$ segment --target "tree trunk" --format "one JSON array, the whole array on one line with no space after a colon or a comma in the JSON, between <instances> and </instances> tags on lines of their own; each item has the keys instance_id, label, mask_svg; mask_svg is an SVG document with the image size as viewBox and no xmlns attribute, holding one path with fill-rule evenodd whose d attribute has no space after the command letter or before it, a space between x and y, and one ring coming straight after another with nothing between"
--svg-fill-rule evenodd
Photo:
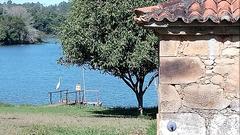
<instances>
[{"instance_id":1,"label":"tree trunk","mask_svg":"<svg viewBox=\"0 0 240 135\"><path fill-rule=\"evenodd\" d=\"M140 93L136 93L136 95L138 103L138 107L140 115L143 115L143 94L141 91Z\"/></svg>"}]
</instances>

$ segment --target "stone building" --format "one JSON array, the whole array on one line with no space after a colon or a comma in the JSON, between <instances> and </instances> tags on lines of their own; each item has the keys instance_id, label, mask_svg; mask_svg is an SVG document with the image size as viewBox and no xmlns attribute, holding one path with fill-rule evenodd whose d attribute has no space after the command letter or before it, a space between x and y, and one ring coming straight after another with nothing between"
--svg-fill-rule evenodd
<instances>
[{"instance_id":1,"label":"stone building","mask_svg":"<svg viewBox=\"0 0 240 135\"><path fill-rule=\"evenodd\" d=\"M159 70L160 74L158 94L159 94L159 107L157 116L158 126L158 135L240 135L239 117L240 113L239 71L240 39L240 0L171 0L154 6L135 9L135 22L144 27L153 30L160 39L159 49L160 65Z\"/></svg>"}]
</instances>

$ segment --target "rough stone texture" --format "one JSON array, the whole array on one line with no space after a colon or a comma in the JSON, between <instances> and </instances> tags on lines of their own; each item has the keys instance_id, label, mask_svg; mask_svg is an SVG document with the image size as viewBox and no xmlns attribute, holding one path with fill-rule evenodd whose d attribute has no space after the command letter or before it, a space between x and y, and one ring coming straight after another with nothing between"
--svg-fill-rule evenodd
<instances>
[{"instance_id":1,"label":"rough stone texture","mask_svg":"<svg viewBox=\"0 0 240 135\"><path fill-rule=\"evenodd\" d=\"M197 55L204 56L209 56L210 54L215 56L220 55L220 42L214 41L213 42L215 43L211 44L211 48L209 48L209 41L207 40L197 40L195 41L189 41L187 45L186 44L184 51L183 49L183 54L189 56L193 56Z\"/></svg>"},{"instance_id":2,"label":"rough stone texture","mask_svg":"<svg viewBox=\"0 0 240 135\"><path fill-rule=\"evenodd\" d=\"M240 39L239 35L234 35L236 36L227 37L225 38L224 43L224 48L235 47L240 47Z\"/></svg>"},{"instance_id":3,"label":"rough stone texture","mask_svg":"<svg viewBox=\"0 0 240 135\"><path fill-rule=\"evenodd\" d=\"M232 47L238 47L239 49L240 45L240 36L238 35L236 36L232 36L232 41L230 45Z\"/></svg>"},{"instance_id":4,"label":"rough stone texture","mask_svg":"<svg viewBox=\"0 0 240 135\"><path fill-rule=\"evenodd\" d=\"M180 41L176 40L171 40L169 41L160 41L160 56L177 56L178 50L178 46L180 45Z\"/></svg>"},{"instance_id":5,"label":"rough stone texture","mask_svg":"<svg viewBox=\"0 0 240 135\"><path fill-rule=\"evenodd\" d=\"M234 64L235 60L230 58L219 58L214 61L218 64L225 65L230 64Z\"/></svg>"},{"instance_id":6,"label":"rough stone texture","mask_svg":"<svg viewBox=\"0 0 240 135\"><path fill-rule=\"evenodd\" d=\"M215 67L213 66L206 66L207 71L208 70L211 70Z\"/></svg>"},{"instance_id":7,"label":"rough stone texture","mask_svg":"<svg viewBox=\"0 0 240 135\"><path fill-rule=\"evenodd\" d=\"M204 64L208 66L212 66L214 64L214 60L204 60Z\"/></svg>"},{"instance_id":8,"label":"rough stone texture","mask_svg":"<svg viewBox=\"0 0 240 135\"><path fill-rule=\"evenodd\" d=\"M240 45L239 36L235 36L237 37L233 37L233 38L228 40L224 42L224 46L225 48L230 47L240 47ZM231 40L233 41L230 41Z\"/></svg>"},{"instance_id":9,"label":"rough stone texture","mask_svg":"<svg viewBox=\"0 0 240 135\"><path fill-rule=\"evenodd\" d=\"M240 111L240 99L235 99L231 102L230 107L230 109L239 113Z\"/></svg>"},{"instance_id":10,"label":"rough stone texture","mask_svg":"<svg viewBox=\"0 0 240 135\"><path fill-rule=\"evenodd\" d=\"M236 87L233 87L235 86L230 83L225 83L224 86L224 92L227 98L240 98L240 94L239 89L236 89Z\"/></svg>"},{"instance_id":11,"label":"rough stone texture","mask_svg":"<svg viewBox=\"0 0 240 135\"><path fill-rule=\"evenodd\" d=\"M238 135L240 134L239 125L240 127L239 123L240 123L239 119L240 119L239 115L223 116L225 115L216 114L210 122L210 135Z\"/></svg>"},{"instance_id":12,"label":"rough stone texture","mask_svg":"<svg viewBox=\"0 0 240 135\"><path fill-rule=\"evenodd\" d=\"M188 83L195 82L204 75L204 65L199 58L195 58L177 57L164 57L160 58L160 82L163 84L175 84Z\"/></svg>"},{"instance_id":13,"label":"rough stone texture","mask_svg":"<svg viewBox=\"0 0 240 135\"><path fill-rule=\"evenodd\" d=\"M208 109L223 109L230 105L230 101L224 98L223 90L220 89L219 86L210 84L208 85L193 84L189 86L188 86L184 89L183 90L183 105L184 105L191 108Z\"/></svg>"},{"instance_id":14,"label":"rough stone texture","mask_svg":"<svg viewBox=\"0 0 240 135\"><path fill-rule=\"evenodd\" d=\"M239 73L240 75L239 68L240 68L239 65L239 61L237 62L233 65L229 66L232 67L228 70L230 70L228 73L227 79L224 87L225 92L230 93L232 93L232 95L239 98L240 92L240 77Z\"/></svg>"},{"instance_id":15,"label":"rough stone texture","mask_svg":"<svg viewBox=\"0 0 240 135\"><path fill-rule=\"evenodd\" d=\"M213 73L213 71L211 70L206 70L206 75L212 75Z\"/></svg>"},{"instance_id":16,"label":"rough stone texture","mask_svg":"<svg viewBox=\"0 0 240 135\"><path fill-rule=\"evenodd\" d=\"M223 55L232 56L239 56L239 49L237 48L227 48L223 50L222 55L225 56Z\"/></svg>"},{"instance_id":17,"label":"rough stone texture","mask_svg":"<svg viewBox=\"0 0 240 135\"><path fill-rule=\"evenodd\" d=\"M172 114L166 114L162 113L161 115L160 113L160 129L162 130L158 131L161 133L158 135L205 135L206 130L205 125L205 120L200 115L191 113ZM167 126L167 125L169 121L175 122L177 126L177 129L173 132L168 131Z\"/></svg>"},{"instance_id":18,"label":"rough stone texture","mask_svg":"<svg viewBox=\"0 0 240 135\"><path fill-rule=\"evenodd\" d=\"M160 92L160 100L161 98L160 105L160 112L177 112L181 106L181 100L180 96L176 90L176 88L174 86L170 85L161 85L159 86Z\"/></svg>"},{"instance_id":19,"label":"rough stone texture","mask_svg":"<svg viewBox=\"0 0 240 135\"><path fill-rule=\"evenodd\" d=\"M159 86L160 100L158 122L158 132L162 135L236 135L240 135L239 126L239 115L235 115L240 113L240 79L239 72L240 66L239 62L240 60L239 56L240 50L240 36L186 36L182 37L168 37L162 43L160 54L160 88ZM167 123L174 120L177 124L177 129L174 133L167 130ZM179 42L174 39L178 38ZM165 36L160 38L165 39Z\"/></svg>"},{"instance_id":20,"label":"rough stone texture","mask_svg":"<svg viewBox=\"0 0 240 135\"><path fill-rule=\"evenodd\" d=\"M235 72L238 72L235 68L238 68L239 66L239 64L237 63L233 65L219 65L221 64L216 65L214 69L213 68L213 72L219 74L223 76L232 72L234 72L234 70L236 70Z\"/></svg>"},{"instance_id":21,"label":"rough stone texture","mask_svg":"<svg viewBox=\"0 0 240 135\"><path fill-rule=\"evenodd\" d=\"M216 75L212 77L211 82L214 84L220 85L224 83L224 78L220 75Z\"/></svg>"}]
</instances>

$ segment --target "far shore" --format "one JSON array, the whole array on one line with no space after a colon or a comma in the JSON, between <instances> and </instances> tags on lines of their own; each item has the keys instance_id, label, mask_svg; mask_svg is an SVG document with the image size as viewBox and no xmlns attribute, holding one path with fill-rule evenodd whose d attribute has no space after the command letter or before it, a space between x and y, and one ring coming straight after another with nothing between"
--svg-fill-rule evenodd
<instances>
[{"instance_id":1,"label":"far shore","mask_svg":"<svg viewBox=\"0 0 240 135\"><path fill-rule=\"evenodd\" d=\"M0 42L0 46L5 46L20 45L38 45L44 43L48 43L48 39L57 39L57 36L55 35L46 35L44 36L40 39L34 42L28 42L30 41L23 42L23 41L9 42L11 43L4 42Z\"/></svg>"}]
</instances>

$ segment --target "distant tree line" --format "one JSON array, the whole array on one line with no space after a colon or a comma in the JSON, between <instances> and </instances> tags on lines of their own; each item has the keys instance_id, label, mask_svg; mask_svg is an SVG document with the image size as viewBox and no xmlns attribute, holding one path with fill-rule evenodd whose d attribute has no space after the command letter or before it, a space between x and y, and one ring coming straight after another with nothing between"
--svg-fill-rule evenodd
<instances>
[{"instance_id":1,"label":"distant tree line","mask_svg":"<svg viewBox=\"0 0 240 135\"><path fill-rule=\"evenodd\" d=\"M62 2L58 5L44 6L42 4L38 3L33 3L15 4L10 0L6 3L0 3L0 44L6 44L4 45L13 44L30 44L35 43L43 41L41 40L44 35L55 35L58 33L58 29L65 19L66 19L70 4L66 2Z\"/></svg>"}]
</instances>

